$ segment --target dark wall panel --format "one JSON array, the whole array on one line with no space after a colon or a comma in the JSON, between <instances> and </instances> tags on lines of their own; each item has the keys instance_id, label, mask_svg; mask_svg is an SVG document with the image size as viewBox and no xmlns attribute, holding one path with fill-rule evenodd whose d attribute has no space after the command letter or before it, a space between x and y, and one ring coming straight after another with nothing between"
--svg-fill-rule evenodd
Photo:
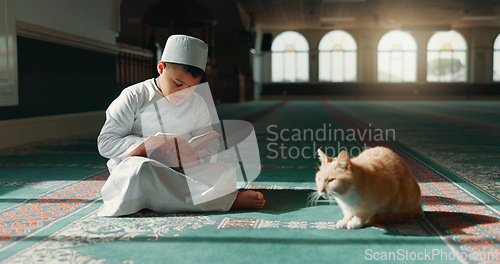
<instances>
[{"instance_id":1,"label":"dark wall panel","mask_svg":"<svg viewBox=\"0 0 500 264\"><path fill-rule=\"evenodd\" d=\"M0 107L0 120L84 112L91 111L104 110L117 95L116 72L116 56L42 41L23 37L17 37L18 49L19 106L10 107Z\"/></svg>"},{"instance_id":2,"label":"dark wall panel","mask_svg":"<svg viewBox=\"0 0 500 264\"><path fill-rule=\"evenodd\" d=\"M277 96L289 95L292 96L327 96L350 97L385 97L389 98L394 97L414 98L415 99L433 97L496 97L500 96L500 83L476 83L478 84L470 83L265 83L263 87L262 95Z\"/></svg>"}]
</instances>

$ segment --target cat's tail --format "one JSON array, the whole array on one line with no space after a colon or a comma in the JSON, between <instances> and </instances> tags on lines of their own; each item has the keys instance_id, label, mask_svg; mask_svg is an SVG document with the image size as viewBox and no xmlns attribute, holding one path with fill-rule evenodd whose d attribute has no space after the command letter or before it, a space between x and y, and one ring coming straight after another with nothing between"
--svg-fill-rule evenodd
<instances>
[{"instance_id":1,"label":"cat's tail","mask_svg":"<svg viewBox=\"0 0 500 264\"><path fill-rule=\"evenodd\" d=\"M367 223L373 224L392 223L408 222L412 221L416 221L420 219L424 216L424 214L422 210L417 211L400 213L384 213L378 214L372 217L367 220Z\"/></svg>"}]
</instances>

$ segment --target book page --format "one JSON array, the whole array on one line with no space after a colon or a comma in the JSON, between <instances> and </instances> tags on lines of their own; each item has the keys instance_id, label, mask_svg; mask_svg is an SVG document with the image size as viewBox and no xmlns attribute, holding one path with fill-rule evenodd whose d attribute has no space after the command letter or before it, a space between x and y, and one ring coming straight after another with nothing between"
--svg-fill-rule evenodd
<instances>
[{"instance_id":1,"label":"book page","mask_svg":"<svg viewBox=\"0 0 500 264\"><path fill-rule=\"evenodd\" d=\"M194 137L189 140L187 140L185 136L181 135L164 133L159 132L154 135L149 137L142 143L128 154L126 157L135 156L139 156L148 157L149 153L155 152L157 149L162 148L168 150L175 150L176 147L173 139L177 138L178 146L180 152L186 155L190 155L198 149L198 150L204 147L217 138L222 135L213 130L206 133Z\"/></svg>"},{"instance_id":2,"label":"book page","mask_svg":"<svg viewBox=\"0 0 500 264\"><path fill-rule=\"evenodd\" d=\"M190 139L189 142L194 148L201 148L205 146L222 135L218 133L217 132L213 130L211 131L210 131L201 135L196 136Z\"/></svg>"}]
</instances>

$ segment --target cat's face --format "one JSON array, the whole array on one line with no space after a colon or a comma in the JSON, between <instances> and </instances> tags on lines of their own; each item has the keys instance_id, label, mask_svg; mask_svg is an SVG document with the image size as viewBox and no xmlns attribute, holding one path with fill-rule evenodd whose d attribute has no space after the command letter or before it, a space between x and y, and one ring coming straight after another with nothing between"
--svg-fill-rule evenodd
<instances>
[{"instance_id":1,"label":"cat's face","mask_svg":"<svg viewBox=\"0 0 500 264\"><path fill-rule=\"evenodd\" d=\"M349 155L344 151L340 153L338 157L334 158L329 157L318 148L318 153L321 164L315 178L318 194L329 198L332 195L341 195L347 193L352 187L352 182L353 176L351 170L352 166Z\"/></svg>"}]
</instances>

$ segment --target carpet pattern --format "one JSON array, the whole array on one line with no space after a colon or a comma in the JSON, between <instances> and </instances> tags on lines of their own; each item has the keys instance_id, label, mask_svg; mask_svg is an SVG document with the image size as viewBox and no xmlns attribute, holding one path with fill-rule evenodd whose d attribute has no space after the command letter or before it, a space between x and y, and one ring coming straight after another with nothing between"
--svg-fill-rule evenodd
<instances>
[{"instance_id":1,"label":"carpet pattern","mask_svg":"<svg viewBox=\"0 0 500 264\"><path fill-rule=\"evenodd\" d=\"M377 102L365 103L329 101L266 101L222 106L219 112L221 119L246 119L255 124L261 154L262 172L258 179L244 188L262 191L268 201L263 211L234 211L222 213L182 214L159 213L146 210L126 217L108 218L97 217L96 210L101 204L99 191L109 174L103 169L104 159L96 156L94 138L81 138L37 144L10 150L0 156L0 263L133 263L184 262L234 263L259 261L264 263L281 262L300 263L313 261L320 262L331 262L331 255L335 256L334 262L357 263L368 260L378 260L450 263L496 263L500 252L500 205L497 197L475 182L469 180L443 159L435 159L432 153L438 150L416 148L420 123L436 119L435 114L420 114L422 104L429 110L428 103L381 105ZM353 140L341 141L342 145L351 148L378 145L384 145L394 150L405 159L419 181L425 213L424 219L411 223L372 226L359 230L343 230L335 228L335 221L342 217L337 204L320 199L316 205L307 205L307 199L314 190L313 178L317 167L317 158L306 155L294 158L274 158L275 146L308 149L315 143L320 147L333 143L307 139L291 141L290 129L319 128L325 123L346 130L370 131L391 125L401 135L396 141L357 137ZM475 131L489 139L498 136L495 124L482 119L478 125L469 117L460 118L440 117L448 125L455 124L453 135ZM478 104L478 111L497 116L495 105ZM270 125L277 125L284 133L282 138L275 139L270 133ZM461 111L460 105L444 104L435 107ZM405 131L403 120L410 120L416 125ZM487 152L479 155L493 160L497 157ZM453 152L454 145L449 143L447 151ZM387 112L392 112L394 117L388 117ZM482 163L488 168L495 166Z\"/></svg>"},{"instance_id":2,"label":"carpet pattern","mask_svg":"<svg viewBox=\"0 0 500 264\"><path fill-rule=\"evenodd\" d=\"M479 186L488 192L500 198L500 143L500 118L500 108L496 101L467 101L455 103L446 101L428 102L419 102L368 101L363 104L355 104L351 102L335 102L336 106L351 116L381 128L392 128L399 132L397 141L422 154L437 163Z\"/></svg>"}]
</instances>

